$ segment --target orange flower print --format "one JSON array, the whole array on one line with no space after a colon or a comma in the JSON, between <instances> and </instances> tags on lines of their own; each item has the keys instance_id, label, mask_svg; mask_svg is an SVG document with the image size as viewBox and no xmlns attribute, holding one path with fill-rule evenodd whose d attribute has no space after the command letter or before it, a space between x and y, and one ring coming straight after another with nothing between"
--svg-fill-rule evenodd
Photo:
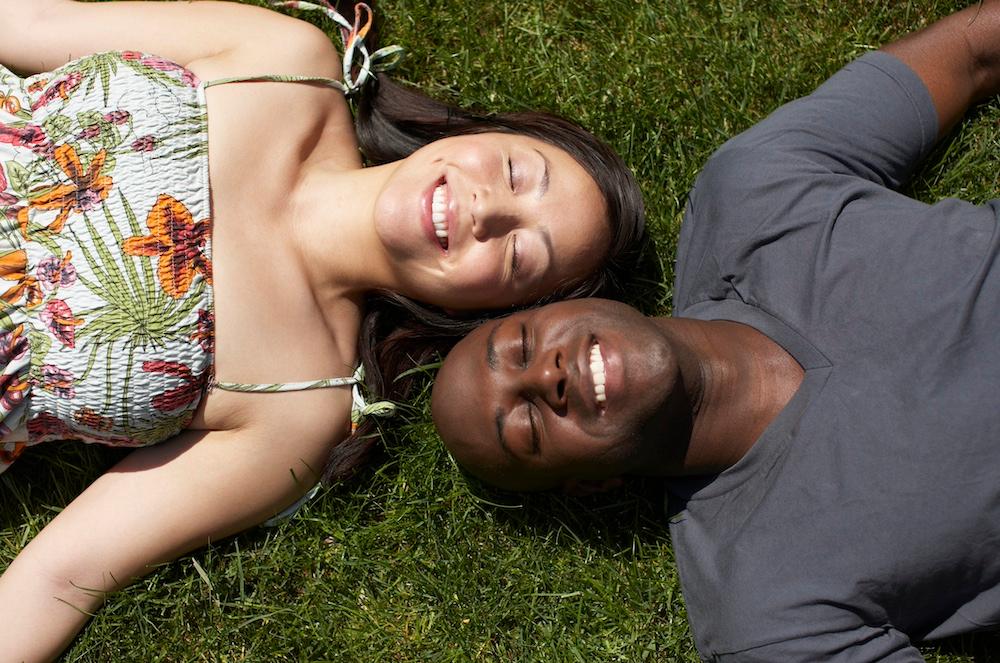
<instances>
[{"instance_id":1,"label":"orange flower print","mask_svg":"<svg viewBox=\"0 0 1000 663\"><path fill-rule=\"evenodd\" d=\"M80 83L83 77L80 72L73 72L67 75L57 78L53 83L35 102L31 104L31 110L34 111L46 105L57 98L64 100L68 99L70 94ZM29 87L29 91L33 88Z\"/></svg>"},{"instance_id":2,"label":"orange flower print","mask_svg":"<svg viewBox=\"0 0 1000 663\"><path fill-rule=\"evenodd\" d=\"M59 213L54 221L48 226L48 230L57 233L61 231L69 214L75 211L79 212L88 211L106 199L113 183L111 177L101 174L107 155L106 150L102 149L94 155L88 168L84 170L76 150L70 145L64 144L55 148L54 157L60 167L71 182L34 192L29 197L29 208L45 210L58 209ZM27 214L19 214L18 218L23 235L27 238Z\"/></svg>"},{"instance_id":3,"label":"orange flower print","mask_svg":"<svg viewBox=\"0 0 1000 663\"><path fill-rule=\"evenodd\" d=\"M192 215L183 203L166 194L161 194L148 215L146 223L152 234L145 236L127 238L123 246L125 253L134 256L159 256L158 276L162 289L175 300L181 298L189 289L196 273L201 273L210 283L211 277L211 264L202 251L210 229L208 220L195 222Z\"/></svg>"},{"instance_id":4,"label":"orange flower print","mask_svg":"<svg viewBox=\"0 0 1000 663\"><path fill-rule=\"evenodd\" d=\"M114 420L110 418L101 415L89 407L84 407L73 413L74 421L83 426L102 432L111 430L114 425Z\"/></svg>"},{"instance_id":5,"label":"orange flower print","mask_svg":"<svg viewBox=\"0 0 1000 663\"><path fill-rule=\"evenodd\" d=\"M0 295L0 299L8 305L14 305L19 303L23 300L26 306L30 308L39 305L42 300L42 290L35 277L27 275L27 255L24 249L0 254L0 279L18 282Z\"/></svg>"}]
</instances>

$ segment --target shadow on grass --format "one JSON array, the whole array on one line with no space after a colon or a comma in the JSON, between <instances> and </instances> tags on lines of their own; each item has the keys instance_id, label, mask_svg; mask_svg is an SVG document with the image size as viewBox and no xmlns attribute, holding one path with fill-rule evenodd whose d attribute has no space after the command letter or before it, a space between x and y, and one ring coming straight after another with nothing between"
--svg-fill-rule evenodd
<instances>
[{"instance_id":1,"label":"shadow on grass","mask_svg":"<svg viewBox=\"0 0 1000 663\"><path fill-rule=\"evenodd\" d=\"M130 450L80 444L76 442L50 442L30 448L5 472L0 477L0 525L6 527L19 524L28 516L64 507L105 471L124 457Z\"/></svg>"},{"instance_id":2,"label":"shadow on grass","mask_svg":"<svg viewBox=\"0 0 1000 663\"><path fill-rule=\"evenodd\" d=\"M469 478L470 492L488 505L495 505L495 515L497 523L532 536L545 537L559 531L570 535L570 539L585 543L600 552L615 554L639 544L669 543L669 535L663 502L663 481L651 479L632 480L623 488L585 497L573 497L557 491L524 494L510 493L494 489Z\"/></svg>"},{"instance_id":3,"label":"shadow on grass","mask_svg":"<svg viewBox=\"0 0 1000 663\"><path fill-rule=\"evenodd\" d=\"M981 633L963 635L945 639L935 643L937 652L942 655L964 656L971 657L972 663L1000 663L1000 632L985 632Z\"/></svg>"}]
</instances>

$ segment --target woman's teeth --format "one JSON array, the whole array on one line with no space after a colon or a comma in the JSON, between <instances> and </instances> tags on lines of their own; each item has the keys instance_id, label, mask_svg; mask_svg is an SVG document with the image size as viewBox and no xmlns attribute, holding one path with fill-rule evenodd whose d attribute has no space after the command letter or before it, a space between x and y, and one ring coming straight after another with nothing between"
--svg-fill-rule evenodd
<instances>
[{"instance_id":1,"label":"woman's teeth","mask_svg":"<svg viewBox=\"0 0 1000 663\"><path fill-rule=\"evenodd\" d=\"M434 189L432 200L432 222L434 226L436 236L443 249L447 250L448 246L448 234L446 216L447 206L445 184L441 184Z\"/></svg>"},{"instance_id":2,"label":"woman's teeth","mask_svg":"<svg viewBox=\"0 0 1000 663\"><path fill-rule=\"evenodd\" d=\"M601 353L599 344L595 342L590 351L590 370L593 377L595 396L597 402L602 403L606 402L605 384L606 380L605 365L603 357Z\"/></svg>"}]
</instances>

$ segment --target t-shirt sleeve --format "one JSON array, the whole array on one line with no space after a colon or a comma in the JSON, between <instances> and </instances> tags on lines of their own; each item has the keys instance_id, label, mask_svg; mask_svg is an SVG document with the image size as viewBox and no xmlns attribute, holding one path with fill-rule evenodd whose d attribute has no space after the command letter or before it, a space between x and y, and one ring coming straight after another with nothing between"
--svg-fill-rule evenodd
<instances>
[{"instance_id":1,"label":"t-shirt sleeve","mask_svg":"<svg viewBox=\"0 0 1000 663\"><path fill-rule=\"evenodd\" d=\"M902 185L914 168L933 146L937 138L938 124L937 114L929 93L918 75L894 56L879 51L869 53L845 66L810 95L784 105L764 120L727 143L719 152L734 147L761 147L763 155L784 156L807 160L831 172L858 176L894 189Z\"/></svg>"},{"instance_id":2,"label":"t-shirt sleeve","mask_svg":"<svg viewBox=\"0 0 1000 663\"><path fill-rule=\"evenodd\" d=\"M894 629L865 626L854 631L826 633L810 637L781 642L718 655L706 659L715 663L773 663L777 661L784 663L814 663L819 660L834 663L923 663L925 659L905 635Z\"/></svg>"},{"instance_id":3,"label":"t-shirt sleeve","mask_svg":"<svg viewBox=\"0 0 1000 663\"><path fill-rule=\"evenodd\" d=\"M815 249L813 231L831 222L855 199L871 196L873 188L889 193L901 186L924 156L932 149L937 137L937 114L929 93L919 76L895 56L882 52L871 52L846 65L810 95L782 106L761 122L727 142L708 161L691 190L678 244L675 290L675 314L683 315L684 308L693 302L730 296L721 281L735 282L737 270L746 270L748 257L758 246L774 243L777 237L793 238L796 247L782 241L779 246L793 256ZM900 197L894 204L919 207L921 203ZM802 274L789 272L786 279L794 283Z\"/></svg>"}]
</instances>

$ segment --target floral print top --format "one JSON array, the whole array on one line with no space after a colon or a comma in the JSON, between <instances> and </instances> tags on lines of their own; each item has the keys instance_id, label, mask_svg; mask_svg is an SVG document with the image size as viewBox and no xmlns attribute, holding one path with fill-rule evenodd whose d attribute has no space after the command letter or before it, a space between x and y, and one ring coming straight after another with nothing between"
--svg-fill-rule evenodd
<instances>
[{"instance_id":1,"label":"floral print top","mask_svg":"<svg viewBox=\"0 0 1000 663\"><path fill-rule=\"evenodd\" d=\"M286 0L273 5L323 13L339 26L344 45L343 81L309 76L261 75L201 82L190 70L157 56L133 51L98 53L69 62L56 70L22 79L0 65L0 473L28 446L51 440L76 440L120 446L145 446L170 438L190 423L206 387L245 392L292 391L354 385L352 419L391 415L395 408L388 402L365 403L357 386L361 374L295 383L249 384L216 381L213 376L214 316L211 282L211 222L205 89L214 85L252 80L319 83L350 96L362 89L373 73L394 67L403 51L394 45L369 53L363 40L372 24L372 10L362 2L355 5L353 24L330 7L299 0Z\"/></svg>"},{"instance_id":2,"label":"floral print top","mask_svg":"<svg viewBox=\"0 0 1000 663\"><path fill-rule=\"evenodd\" d=\"M0 472L27 446L48 440L69 439L129 446L149 445L174 435L189 423L210 377L213 351L213 320L206 108L204 87L190 71L163 59L135 51L89 55L52 71L22 79L0 66L0 423Z\"/></svg>"}]
</instances>

